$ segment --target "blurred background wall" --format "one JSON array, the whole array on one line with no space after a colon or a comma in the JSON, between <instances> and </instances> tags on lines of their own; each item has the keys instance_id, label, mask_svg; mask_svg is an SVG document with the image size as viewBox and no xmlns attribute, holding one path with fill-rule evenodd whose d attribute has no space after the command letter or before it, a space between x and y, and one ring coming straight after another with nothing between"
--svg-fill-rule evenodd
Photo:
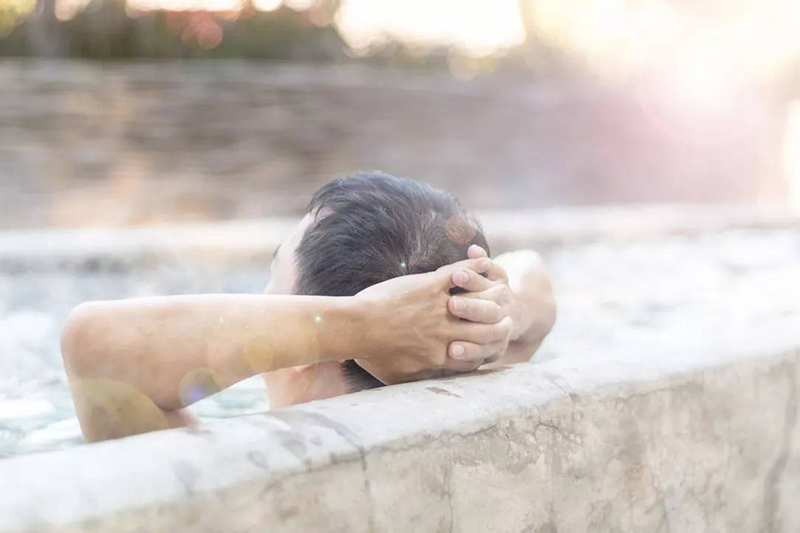
<instances>
[{"instance_id":1,"label":"blurred background wall","mask_svg":"<svg viewBox=\"0 0 800 533\"><path fill-rule=\"evenodd\" d=\"M315 188L339 174L376 169L420 179L456 192L469 207L484 209L523 208L570 204L648 202L740 202L800 205L800 36L796 33L800 4L787 0L681 2L677 0L89 0L0 0L0 111L0 227L121 225L298 214Z\"/></svg>"}]
</instances>

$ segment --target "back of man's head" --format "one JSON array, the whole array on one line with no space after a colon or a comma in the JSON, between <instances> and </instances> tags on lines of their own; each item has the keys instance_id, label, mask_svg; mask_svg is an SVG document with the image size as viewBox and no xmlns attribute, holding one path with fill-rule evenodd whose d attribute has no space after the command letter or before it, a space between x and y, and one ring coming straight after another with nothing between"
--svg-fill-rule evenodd
<instances>
[{"instance_id":1,"label":"back of man's head","mask_svg":"<svg viewBox=\"0 0 800 533\"><path fill-rule=\"evenodd\" d=\"M453 195L418 182L381 173L362 173L332 181L317 191L309 204L309 213L314 217L296 250L297 275L294 293L308 295L351 296L370 286L402 275L429 272L448 264L467 258L467 249L475 243L489 250L480 224L469 215ZM377 381L350 360L345 366L355 389L379 385Z\"/></svg>"}]
</instances>

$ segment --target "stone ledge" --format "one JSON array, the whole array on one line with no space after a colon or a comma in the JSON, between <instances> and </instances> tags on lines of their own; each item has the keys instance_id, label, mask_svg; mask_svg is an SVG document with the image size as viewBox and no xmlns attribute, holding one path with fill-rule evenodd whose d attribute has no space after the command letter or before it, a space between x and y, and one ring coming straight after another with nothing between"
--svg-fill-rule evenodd
<instances>
[{"instance_id":1,"label":"stone ledge","mask_svg":"<svg viewBox=\"0 0 800 533\"><path fill-rule=\"evenodd\" d=\"M141 262L175 262L198 259L210 263L239 263L268 262L275 248L296 222L292 217L196 224L99 229L28 230L0 232L0 269L107 268ZM775 229L800 227L800 215L780 206L761 207L744 205L712 206L642 205L621 207L583 207L477 213L496 252L522 247L541 249L599 242L628 242L676 235L695 236L707 233L745 229Z\"/></svg>"},{"instance_id":2,"label":"stone ledge","mask_svg":"<svg viewBox=\"0 0 800 533\"><path fill-rule=\"evenodd\" d=\"M146 531L150 532L249 531L293 532L440 531L478 532L493 531L727 531L797 531L800 525L796 496L800 490L800 427L797 422L800 379L800 345L795 318L787 318L715 338L681 340L667 347L655 344L646 355L636 350L581 361L567 357L451 379L428 381L360 393L273 412L208 424L196 431L176 430L0 462L0 531Z\"/></svg>"}]
</instances>

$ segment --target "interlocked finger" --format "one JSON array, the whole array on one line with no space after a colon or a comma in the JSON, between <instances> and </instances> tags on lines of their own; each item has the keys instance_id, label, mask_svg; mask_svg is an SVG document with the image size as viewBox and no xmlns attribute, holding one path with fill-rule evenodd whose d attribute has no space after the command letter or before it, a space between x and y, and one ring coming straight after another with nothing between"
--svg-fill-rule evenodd
<instances>
[{"instance_id":1,"label":"interlocked finger","mask_svg":"<svg viewBox=\"0 0 800 533\"><path fill-rule=\"evenodd\" d=\"M507 313L500 304L494 301L477 298L468 298L461 296L452 296L448 304L448 308L453 315L469 321L486 324L495 324L507 317Z\"/></svg>"}]
</instances>

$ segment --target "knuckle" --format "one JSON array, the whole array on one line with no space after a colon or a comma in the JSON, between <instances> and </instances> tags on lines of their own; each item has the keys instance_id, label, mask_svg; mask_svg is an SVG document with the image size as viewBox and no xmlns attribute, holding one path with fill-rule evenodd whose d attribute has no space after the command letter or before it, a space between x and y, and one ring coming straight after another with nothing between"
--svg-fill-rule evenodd
<instances>
[{"instance_id":1,"label":"knuckle","mask_svg":"<svg viewBox=\"0 0 800 533\"><path fill-rule=\"evenodd\" d=\"M497 305L500 310L499 315L497 319L497 321L501 321L509 316L509 304L505 302L498 302Z\"/></svg>"},{"instance_id":2,"label":"knuckle","mask_svg":"<svg viewBox=\"0 0 800 533\"><path fill-rule=\"evenodd\" d=\"M477 271L482 273L486 272L492 268L495 263L490 259L485 257L477 260L475 264Z\"/></svg>"},{"instance_id":3,"label":"knuckle","mask_svg":"<svg viewBox=\"0 0 800 533\"><path fill-rule=\"evenodd\" d=\"M492 318L495 322L503 320L507 316L507 312L505 310L500 304L494 303L492 307Z\"/></svg>"},{"instance_id":4,"label":"knuckle","mask_svg":"<svg viewBox=\"0 0 800 533\"><path fill-rule=\"evenodd\" d=\"M501 284L498 291L499 293L499 299L504 303L511 299L511 292L509 286L506 284Z\"/></svg>"}]
</instances>

